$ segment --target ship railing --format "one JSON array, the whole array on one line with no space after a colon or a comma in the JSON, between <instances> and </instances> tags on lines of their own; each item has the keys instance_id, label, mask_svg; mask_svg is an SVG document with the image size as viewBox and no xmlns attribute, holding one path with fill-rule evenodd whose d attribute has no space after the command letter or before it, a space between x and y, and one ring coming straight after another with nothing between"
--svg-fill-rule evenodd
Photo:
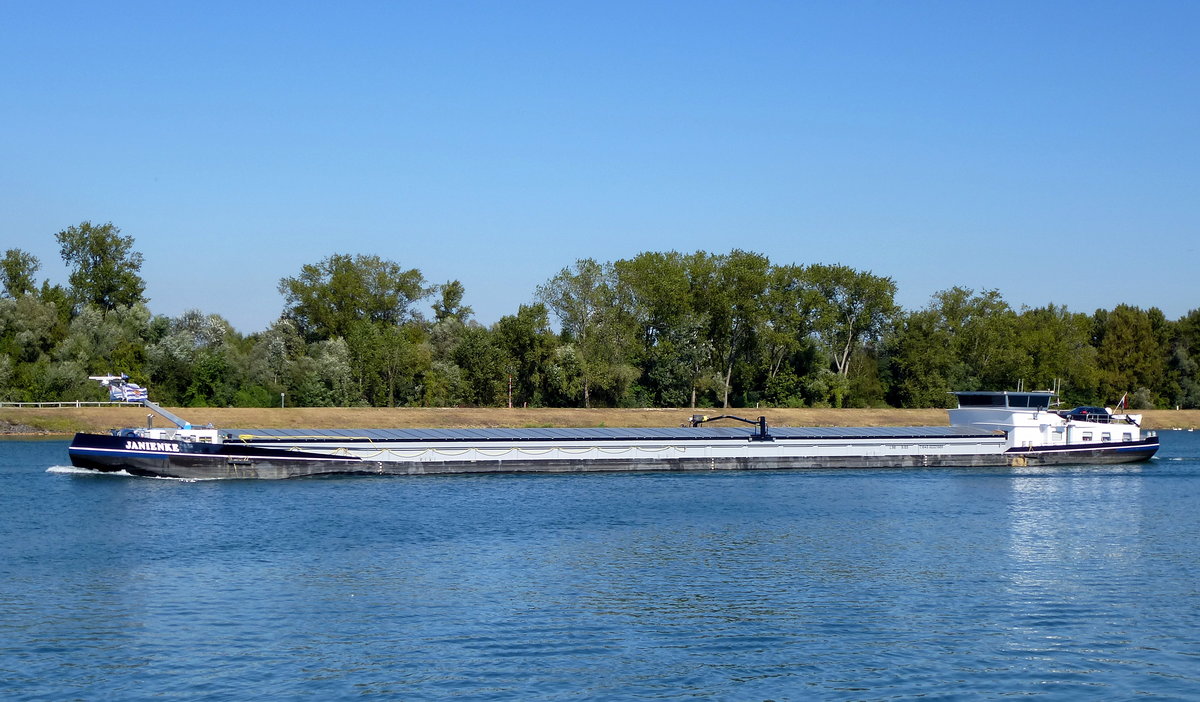
<instances>
[{"instance_id":1,"label":"ship railing","mask_svg":"<svg viewBox=\"0 0 1200 702\"><path fill-rule=\"evenodd\" d=\"M1082 421L1099 424L1137 424L1127 415L1117 415L1097 413L1090 413L1082 415L1071 415L1064 413L1060 415L1067 421Z\"/></svg>"}]
</instances>

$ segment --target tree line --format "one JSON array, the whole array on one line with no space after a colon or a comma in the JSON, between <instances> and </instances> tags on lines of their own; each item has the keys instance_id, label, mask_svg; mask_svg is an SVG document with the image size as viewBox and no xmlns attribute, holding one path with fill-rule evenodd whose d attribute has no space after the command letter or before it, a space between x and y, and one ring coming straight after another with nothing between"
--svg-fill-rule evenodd
<instances>
[{"instance_id":1,"label":"tree line","mask_svg":"<svg viewBox=\"0 0 1200 702\"><path fill-rule=\"evenodd\" d=\"M896 285L890 278L840 265L774 263L758 252L646 252L614 262L580 259L537 287L534 299L488 327L476 322L460 281L432 284L419 271L373 255L334 254L278 281L283 304L279 318L266 330L242 336L221 316L193 309L175 318L151 314L134 240L113 225L84 222L54 235L70 272L66 285L35 281L41 262L23 249L8 249L0 263L0 401L102 400L102 391L86 376L122 372L150 388L154 400L172 406L278 406L282 398L289 406L945 407L952 391L1057 387L1067 404L1114 404L1126 396L1133 407L1200 407L1200 308L1171 321L1159 310L1123 305L1085 315L1058 305L1013 309L998 291L956 287L936 293L923 309L904 310L895 303Z\"/></svg>"}]
</instances>

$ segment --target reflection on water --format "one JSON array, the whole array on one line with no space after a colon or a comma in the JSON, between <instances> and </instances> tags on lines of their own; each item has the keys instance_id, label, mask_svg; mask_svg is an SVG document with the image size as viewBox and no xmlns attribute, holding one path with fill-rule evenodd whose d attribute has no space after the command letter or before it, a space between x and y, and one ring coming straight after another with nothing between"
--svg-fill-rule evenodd
<instances>
[{"instance_id":1,"label":"reflection on water","mask_svg":"<svg viewBox=\"0 0 1200 702\"><path fill-rule=\"evenodd\" d=\"M1019 574L1044 569L1066 575L1062 566L1101 558L1108 565L1123 556L1125 548L1136 548L1142 528L1143 481L1136 478L1144 471L1141 465L1120 467L1017 468L1013 468L1010 538L1010 550Z\"/></svg>"},{"instance_id":2,"label":"reflection on water","mask_svg":"<svg viewBox=\"0 0 1200 702\"><path fill-rule=\"evenodd\" d=\"M1163 549L1178 549L1176 526L1163 524L1164 500L1173 498L1157 490L1159 468L1148 465L1013 469L1009 513L1009 564L1000 576L1005 582L1003 606L988 613L999 645L993 656L993 666L1010 673L1039 679L1047 690L1076 694L1084 685L1105 696L1133 696L1142 690L1163 660L1180 654L1162 650L1163 639L1182 632L1178 622L1169 622L1174 602L1195 601L1195 593L1180 579L1182 572L1159 578L1172 559ZM1168 599L1153 603L1152 589Z\"/></svg>"}]
</instances>

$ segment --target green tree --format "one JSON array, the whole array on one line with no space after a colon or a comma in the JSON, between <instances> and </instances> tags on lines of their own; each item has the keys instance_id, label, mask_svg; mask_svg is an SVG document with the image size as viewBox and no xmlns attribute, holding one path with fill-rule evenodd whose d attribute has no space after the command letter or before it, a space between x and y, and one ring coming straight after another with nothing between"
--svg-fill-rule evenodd
<instances>
[{"instance_id":1,"label":"green tree","mask_svg":"<svg viewBox=\"0 0 1200 702\"><path fill-rule=\"evenodd\" d=\"M470 389L464 376L463 370L451 361L434 357L430 368L423 377L421 405L429 407L457 407L468 403L466 399L470 394Z\"/></svg>"},{"instance_id":2,"label":"green tree","mask_svg":"<svg viewBox=\"0 0 1200 702\"><path fill-rule=\"evenodd\" d=\"M428 328L428 341L433 364L424 379L424 395L421 401L427 406L456 406L467 404L470 391L461 369L455 362L455 353L469 327L458 316L450 315L441 315ZM435 310L439 306L435 303Z\"/></svg>"},{"instance_id":3,"label":"green tree","mask_svg":"<svg viewBox=\"0 0 1200 702\"><path fill-rule=\"evenodd\" d=\"M689 259L689 275L693 283L694 297L701 312L709 321L709 338L712 343L714 366L721 385L721 401L723 407L729 407L733 386L733 374L736 364L755 347L756 333L766 315L765 294L770 264L766 257L756 253L734 250L728 254L719 256L708 256L701 252Z\"/></svg>"},{"instance_id":4,"label":"green tree","mask_svg":"<svg viewBox=\"0 0 1200 702\"><path fill-rule=\"evenodd\" d=\"M813 264L806 269L805 277L815 292L814 329L833 361L837 374L844 379L850 375L850 365L855 353L865 342L876 341L898 311L894 301L897 286L891 279L839 265ZM835 406L841 406L841 393L836 393Z\"/></svg>"},{"instance_id":5,"label":"green tree","mask_svg":"<svg viewBox=\"0 0 1200 702\"><path fill-rule=\"evenodd\" d=\"M845 396L851 386L866 392L870 384L856 380L853 384L846 377L826 377L833 365L832 358L815 333L818 315L826 302L809 277L807 268L793 264L771 267L765 298L766 315L757 332L757 354L752 367L756 384L762 388L762 399L777 406L829 406ZM855 352L851 365L864 354L860 350Z\"/></svg>"},{"instance_id":6,"label":"green tree","mask_svg":"<svg viewBox=\"0 0 1200 702\"><path fill-rule=\"evenodd\" d=\"M56 234L62 259L71 269L69 280L73 297L80 304L92 304L106 312L119 306L130 307L146 301L143 295L145 284L139 273L143 260L143 255L133 249L134 239L130 236L122 236L119 229L110 222L97 226L86 220L79 225L70 227Z\"/></svg>"},{"instance_id":7,"label":"green tree","mask_svg":"<svg viewBox=\"0 0 1200 702\"><path fill-rule=\"evenodd\" d=\"M1168 374L1167 389L1170 405L1185 408L1200 408L1200 309L1190 311L1183 317L1174 323L1168 363Z\"/></svg>"},{"instance_id":8,"label":"green tree","mask_svg":"<svg viewBox=\"0 0 1200 702\"><path fill-rule=\"evenodd\" d=\"M796 355L804 350L813 332L813 323L822 302L814 286L809 283L805 268L796 265L772 266L766 291L765 304L767 312L765 322L759 333L761 346L766 358L768 381L778 375Z\"/></svg>"},{"instance_id":9,"label":"green tree","mask_svg":"<svg viewBox=\"0 0 1200 702\"><path fill-rule=\"evenodd\" d=\"M420 380L432 369L432 358L428 337L418 325L410 324L400 326L360 320L352 325L346 338L352 382L357 386L358 392L370 405L391 407L419 402L426 392Z\"/></svg>"},{"instance_id":10,"label":"green tree","mask_svg":"<svg viewBox=\"0 0 1200 702\"><path fill-rule=\"evenodd\" d=\"M234 342L229 345L226 357L229 368L229 375L234 384L231 402L234 407L270 407L279 405L279 393L285 391L276 380L272 378L273 374L260 348L262 333L244 337L234 334Z\"/></svg>"},{"instance_id":11,"label":"green tree","mask_svg":"<svg viewBox=\"0 0 1200 702\"><path fill-rule=\"evenodd\" d=\"M313 343L308 346L308 354L296 359L288 366L287 401L296 406L318 407L345 406L352 404L356 396L352 386L349 344L342 337Z\"/></svg>"},{"instance_id":12,"label":"green tree","mask_svg":"<svg viewBox=\"0 0 1200 702\"><path fill-rule=\"evenodd\" d=\"M887 341L893 381L889 390L889 403L902 407L949 407L949 391L969 388L954 387L951 380L958 362L951 335L942 323L940 312L932 304L925 309L909 312L901 316Z\"/></svg>"},{"instance_id":13,"label":"green tree","mask_svg":"<svg viewBox=\"0 0 1200 702\"><path fill-rule=\"evenodd\" d=\"M1030 363L1018 336L1017 317L997 291L989 290L978 293L970 289L956 287L933 294L930 305L923 310L905 315L888 342L890 362L893 370L892 400L902 406L947 406L951 399L948 393L955 390L1004 390L1015 386L1023 372L1029 372Z\"/></svg>"},{"instance_id":14,"label":"green tree","mask_svg":"<svg viewBox=\"0 0 1200 702\"><path fill-rule=\"evenodd\" d=\"M1200 408L1200 362L1190 354L1184 345L1174 345L1170 359L1169 370L1171 377L1171 382L1169 386L1171 404L1177 407L1191 409Z\"/></svg>"},{"instance_id":15,"label":"green tree","mask_svg":"<svg viewBox=\"0 0 1200 702\"><path fill-rule=\"evenodd\" d=\"M146 359L145 339L147 335L151 312L144 304L137 304L131 307L118 307L106 313L96 306L87 304L72 320L66 338L56 346L53 353L55 360L70 362L81 370L80 382L85 383L89 374L127 373L136 378L143 378Z\"/></svg>"},{"instance_id":16,"label":"green tree","mask_svg":"<svg viewBox=\"0 0 1200 702\"><path fill-rule=\"evenodd\" d=\"M1155 398L1163 384L1166 361L1169 354L1159 327L1162 322L1162 312L1156 309L1147 311L1128 305L1119 305L1111 311L1098 310L1094 316L1094 341L1098 354L1100 402L1115 403L1125 394L1145 390L1144 397Z\"/></svg>"},{"instance_id":17,"label":"green tree","mask_svg":"<svg viewBox=\"0 0 1200 702\"><path fill-rule=\"evenodd\" d=\"M601 264L589 258L576 261L574 268L564 268L549 281L537 288L537 297L559 319L564 335L575 348L580 374L580 388L584 407L592 407L592 391L598 384L603 385L611 366L613 349L607 346L613 335L606 326L613 322L614 273L611 264Z\"/></svg>"},{"instance_id":18,"label":"green tree","mask_svg":"<svg viewBox=\"0 0 1200 702\"><path fill-rule=\"evenodd\" d=\"M0 384L0 396L9 401L36 401L58 398L41 392L50 389L67 394L71 385L58 383L49 389L44 381L59 364L51 360L55 349L67 336L69 325L67 319L59 314L58 303L27 294L16 298L0 296L0 357L4 372Z\"/></svg>"},{"instance_id":19,"label":"green tree","mask_svg":"<svg viewBox=\"0 0 1200 702\"><path fill-rule=\"evenodd\" d=\"M885 397L887 392L881 367L886 364L886 359L880 352L876 343L869 343L858 349L851 363L851 370L847 380L845 407L886 407Z\"/></svg>"},{"instance_id":20,"label":"green tree","mask_svg":"<svg viewBox=\"0 0 1200 702\"><path fill-rule=\"evenodd\" d=\"M43 282L36 296L42 302L52 305L58 320L58 324L64 329L69 325L75 306L70 292L62 286L57 284L51 285L48 280Z\"/></svg>"},{"instance_id":21,"label":"green tree","mask_svg":"<svg viewBox=\"0 0 1200 702\"><path fill-rule=\"evenodd\" d=\"M15 364L10 356L0 354L0 401L19 401L19 389L13 381L15 374Z\"/></svg>"},{"instance_id":22,"label":"green tree","mask_svg":"<svg viewBox=\"0 0 1200 702\"><path fill-rule=\"evenodd\" d=\"M232 403L237 387L244 383L245 379L232 376L229 360L237 335L230 324L220 316L192 309L175 318L158 318L149 324L152 330L147 336L158 336L146 349L146 365L151 394L158 402L191 406L222 406ZM160 319L163 328L155 330Z\"/></svg>"},{"instance_id":23,"label":"green tree","mask_svg":"<svg viewBox=\"0 0 1200 702\"><path fill-rule=\"evenodd\" d=\"M23 295L17 298L0 298L0 352L13 358L14 362L21 363L32 362L47 354L66 337L68 325L58 313L57 305L31 295Z\"/></svg>"},{"instance_id":24,"label":"green tree","mask_svg":"<svg viewBox=\"0 0 1200 702\"><path fill-rule=\"evenodd\" d=\"M439 301L433 304L434 318L435 323L453 319L463 323L468 321L473 312L472 307L462 305L465 294L465 289L461 282L454 280L437 287L441 296Z\"/></svg>"},{"instance_id":25,"label":"green tree","mask_svg":"<svg viewBox=\"0 0 1200 702\"><path fill-rule=\"evenodd\" d=\"M550 327L548 310L543 303L520 305L516 314L503 316L493 327L494 342L504 357L506 380L511 376L512 386L512 401L515 406L544 406L556 400L549 378L554 362L558 341Z\"/></svg>"},{"instance_id":26,"label":"green tree","mask_svg":"<svg viewBox=\"0 0 1200 702\"><path fill-rule=\"evenodd\" d=\"M279 290L285 300L284 316L295 322L303 335L310 341L347 336L355 323L361 321L396 326L416 318L411 306L430 293L421 274L417 269L404 270L399 264L375 256L335 254L316 264L305 264L298 276L280 279Z\"/></svg>"},{"instance_id":27,"label":"green tree","mask_svg":"<svg viewBox=\"0 0 1200 702\"><path fill-rule=\"evenodd\" d=\"M698 273L707 274L708 256L690 257L673 252L644 252L633 258L619 261L614 266L619 291L617 296L630 332L630 360L638 365L641 372L634 395L640 404L663 406L695 406L701 379L710 371L713 349L708 337L710 319L698 309L692 277Z\"/></svg>"},{"instance_id":28,"label":"green tree","mask_svg":"<svg viewBox=\"0 0 1200 702\"><path fill-rule=\"evenodd\" d=\"M465 403L475 406L498 406L506 395L507 377L504 354L494 342L492 333L479 326L467 327L452 357L456 366L461 369L466 391Z\"/></svg>"},{"instance_id":29,"label":"green tree","mask_svg":"<svg viewBox=\"0 0 1200 702\"><path fill-rule=\"evenodd\" d=\"M952 384L951 390L1002 390L1015 388L1022 375L1030 372L1028 361L1019 342L1016 314L997 290L985 290L978 293L970 289L955 287L935 294L936 308L955 355L955 364L949 377Z\"/></svg>"},{"instance_id":30,"label":"green tree","mask_svg":"<svg viewBox=\"0 0 1200 702\"><path fill-rule=\"evenodd\" d=\"M226 349L200 349L191 360L191 381L185 395L186 405L194 407L217 406L227 406L232 404L235 389L230 382L230 369Z\"/></svg>"},{"instance_id":31,"label":"green tree","mask_svg":"<svg viewBox=\"0 0 1200 702\"><path fill-rule=\"evenodd\" d=\"M4 257L0 261L0 281L3 285L3 292L7 297L17 298L37 291L34 278L41 262L32 254L16 248L6 250Z\"/></svg>"},{"instance_id":32,"label":"green tree","mask_svg":"<svg viewBox=\"0 0 1200 702\"><path fill-rule=\"evenodd\" d=\"M1062 401L1075 405L1095 404L1099 381L1096 349L1092 347L1090 338L1092 323L1089 315L1071 312L1064 306L1049 305L1024 311L1017 318L1017 340L1027 361L1020 374L1027 387L1051 389L1059 385Z\"/></svg>"},{"instance_id":33,"label":"green tree","mask_svg":"<svg viewBox=\"0 0 1200 702\"><path fill-rule=\"evenodd\" d=\"M306 354L306 345L295 324L290 320L280 317L266 330L250 337L241 363L243 375L251 385L250 392L237 404L247 406L276 406L279 402L279 393L288 391L286 380L291 377L291 366ZM252 390L256 386L263 390Z\"/></svg>"}]
</instances>

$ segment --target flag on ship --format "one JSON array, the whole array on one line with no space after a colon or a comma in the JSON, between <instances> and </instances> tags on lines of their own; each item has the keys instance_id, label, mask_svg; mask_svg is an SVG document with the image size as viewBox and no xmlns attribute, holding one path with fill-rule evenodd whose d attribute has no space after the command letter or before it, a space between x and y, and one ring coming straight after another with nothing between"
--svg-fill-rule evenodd
<instances>
[{"instance_id":1,"label":"flag on ship","mask_svg":"<svg viewBox=\"0 0 1200 702\"><path fill-rule=\"evenodd\" d=\"M120 375L96 376L89 376L90 379L97 380L109 389L110 401L115 402L139 402L148 401L148 389L128 381L128 375L122 374Z\"/></svg>"},{"instance_id":2,"label":"flag on ship","mask_svg":"<svg viewBox=\"0 0 1200 702\"><path fill-rule=\"evenodd\" d=\"M140 402L148 399L148 390L134 383L122 383L109 385L110 400L116 402Z\"/></svg>"}]
</instances>

